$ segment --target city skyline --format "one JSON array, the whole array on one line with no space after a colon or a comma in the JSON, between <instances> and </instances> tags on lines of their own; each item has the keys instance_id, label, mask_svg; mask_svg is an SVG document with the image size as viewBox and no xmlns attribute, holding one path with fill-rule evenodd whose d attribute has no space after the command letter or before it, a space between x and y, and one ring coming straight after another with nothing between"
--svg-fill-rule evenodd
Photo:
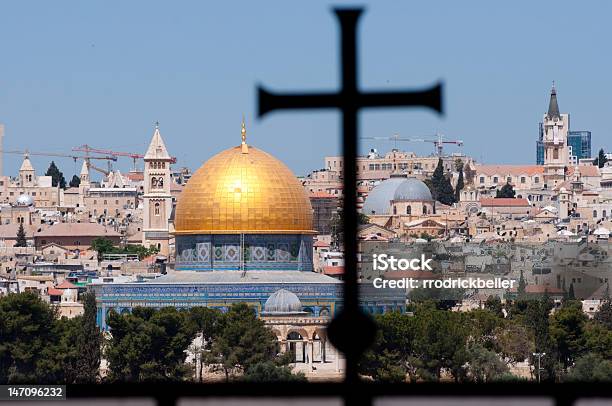
<instances>
[{"instance_id":1,"label":"city skyline","mask_svg":"<svg viewBox=\"0 0 612 406\"><path fill-rule=\"evenodd\" d=\"M40 4L33 15L30 7L14 4L1 6L2 14L15 16L0 28L4 53L3 73L0 77L0 120L6 127L5 149L64 152L85 142L96 147L143 153L157 119L169 148L177 156L179 165L195 169L216 153L239 143L240 119L245 113L250 142L280 157L298 176L323 166L323 156L339 154L338 114L333 111L313 114L275 114L273 119L254 119L256 83L265 83L272 89L333 89L337 87L337 30L327 2L315 5L269 3L265 9L248 3L234 2L208 7L194 3L179 9L170 5L142 3L122 4L119 12L103 7L61 7ZM465 142L463 151L480 162L533 163L539 122L546 109L552 80L556 80L561 111L571 113L571 130L592 130L594 155L605 143L609 80L606 75L612 61L599 50L605 44L604 3L589 9L575 7L567 2L548 2L530 6L525 16L521 8L499 8L476 2L467 7L442 2L415 6L369 4L360 26L360 83L363 89L408 87L421 88L443 79L446 115L440 119L423 110L361 114L362 136L386 137L396 132L406 137L422 137L439 131ZM546 57L550 35L571 52L572 61ZM4 173L15 176L22 158L13 154L5 157ZM80 164L56 159L67 179L80 170ZM428 145L406 144L400 148L426 156L434 150ZM435 21L445 29L431 32L428 40L411 40ZM383 152L394 147L392 142L362 143L362 153L371 147ZM37 173L44 173L51 158L32 157ZM493 135L508 141L501 150L497 141L487 142ZM550 13L551 6L567 8L562 14ZM132 163L127 159L117 166L125 172ZM564 29L550 31L549 18ZM522 31L513 29L520 20ZM222 25L219 21L236 21Z\"/></svg>"}]
</instances>

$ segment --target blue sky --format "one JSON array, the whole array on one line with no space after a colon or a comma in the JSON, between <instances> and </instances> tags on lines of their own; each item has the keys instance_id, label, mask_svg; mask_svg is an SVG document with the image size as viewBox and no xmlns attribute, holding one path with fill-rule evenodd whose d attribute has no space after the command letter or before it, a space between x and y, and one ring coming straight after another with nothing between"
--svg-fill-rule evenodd
<instances>
[{"instance_id":1,"label":"blue sky","mask_svg":"<svg viewBox=\"0 0 612 406\"><path fill-rule=\"evenodd\" d=\"M319 1L288 1L158 2L150 1L25 1L0 3L0 121L6 125L5 149L65 152L79 144L126 151L144 151L157 119L170 152L183 164L194 169L214 154L239 142L241 116L246 115L249 142L279 157L298 175L323 166L323 156L339 153L339 115L334 112L283 112L256 119L255 84L260 83L273 90L332 90L338 87L338 28L330 7L356 3ZM443 79L446 114L441 117L426 110L412 109L361 113L362 136L389 136L395 132L408 137L422 137L439 131L465 142L464 151L483 162L534 163L538 123L547 107L551 81L557 82L560 110L571 113L571 128L592 130L594 152L609 143L612 121L608 119L612 98L611 3L603 1L582 2L558 1L462 1L392 2L357 3L367 7L359 28L361 89L422 87ZM16 174L21 157L7 154L4 166L5 174ZM67 179L81 167L70 160L58 160ZM430 144L407 144L404 148L421 154L433 152ZM32 159L39 173L47 168L50 157ZM363 145L385 151L393 145L382 141ZM126 159L118 164L123 171L131 165Z\"/></svg>"}]
</instances>

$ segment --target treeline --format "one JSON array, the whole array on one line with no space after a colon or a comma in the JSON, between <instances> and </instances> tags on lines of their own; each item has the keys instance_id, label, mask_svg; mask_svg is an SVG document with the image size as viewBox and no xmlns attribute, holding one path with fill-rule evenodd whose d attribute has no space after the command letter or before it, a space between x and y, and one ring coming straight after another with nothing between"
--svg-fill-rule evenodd
<instances>
[{"instance_id":1,"label":"treeline","mask_svg":"<svg viewBox=\"0 0 612 406\"><path fill-rule=\"evenodd\" d=\"M553 302L545 297L539 300L520 300L502 306L501 301L491 298L486 302L485 308L464 312L453 312L436 307L436 302L427 302L412 306L412 312L401 314L396 312L388 313L375 317L379 328L374 346L367 351L360 363L361 373L377 381L405 382L451 380L457 382L490 382L522 379L510 373L511 367L528 359L532 367L533 379L537 378L538 359L533 353L545 353L540 360L540 380L553 382L574 381L612 381L612 307L609 300L604 303L594 319L590 319L583 313L581 302L568 300L552 313Z\"/></svg>"},{"instance_id":2,"label":"treeline","mask_svg":"<svg viewBox=\"0 0 612 406\"><path fill-rule=\"evenodd\" d=\"M276 337L245 303L234 305L225 313L211 309L198 307L187 310L136 308L129 314L109 313L107 321L111 333L101 333L95 323L96 311L94 294L89 293L84 296L85 315L70 319L58 317L57 310L32 293L19 293L0 298L0 384L31 383L52 383L59 384L112 382L172 382L193 380L198 371L197 380L203 381L203 371L222 372L225 380L262 381L284 381L305 380L304 374L293 374L289 366L291 353L279 354ZM102 357L108 362L107 371L102 379L100 367ZM186 362L188 354L193 354L191 362Z\"/></svg>"}]
</instances>

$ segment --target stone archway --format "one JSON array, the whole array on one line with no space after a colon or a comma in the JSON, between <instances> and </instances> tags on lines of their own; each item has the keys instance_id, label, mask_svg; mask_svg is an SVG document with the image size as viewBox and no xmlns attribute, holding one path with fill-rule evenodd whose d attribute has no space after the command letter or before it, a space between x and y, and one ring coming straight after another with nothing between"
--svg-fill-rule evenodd
<instances>
[{"instance_id":1,"label":"stone archway","mask_svg":"<svg viewBox=\"0 0 612 406\"><path fill-rule=\"evenodd\" d=\"M293 362L298 363L305 363L307 360L306 346L305 337L297 331L293 330L288 333L286 337L287 345L287 351L293 353Z\"/></svg>"}]
</instances>

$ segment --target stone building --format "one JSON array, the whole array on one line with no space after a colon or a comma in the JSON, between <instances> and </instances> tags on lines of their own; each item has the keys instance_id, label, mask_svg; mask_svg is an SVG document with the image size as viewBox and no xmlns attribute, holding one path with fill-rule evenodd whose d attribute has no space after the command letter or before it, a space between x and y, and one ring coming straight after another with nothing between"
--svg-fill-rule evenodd
<instances>
[{"instance_id":1,"label":"stone building","mask_svg":"<svg viewBox=\"0 0 612 406\"><path fill-rule=\"evenodd\" d=\"M0 202L7 203L13 203L19 196L23 195L30 196L33 200L35 206L39 208L55 208L60 205L60 201L61 195L59 186L52 186L52 178L49 176L37 176L28 155L26 153L21 166L17 178L13 179L7 176L0 176Z\"/></svg>"},{"instance_id":2,"label":"stone building","mask_svg":"<svg viewBox=\"0 0 612 406\"><path fill-rule=\"evenodd\" d=\"M147 247L156 246L162 255L169 255L170 228L169 223L173 206L173 201L171 191L171 171L170 166L172 159L167 150L159 130L159 126L156 126L153 136L144 158L144 184L143 207L143 245Z\"/></svg>"}]
</instances>

